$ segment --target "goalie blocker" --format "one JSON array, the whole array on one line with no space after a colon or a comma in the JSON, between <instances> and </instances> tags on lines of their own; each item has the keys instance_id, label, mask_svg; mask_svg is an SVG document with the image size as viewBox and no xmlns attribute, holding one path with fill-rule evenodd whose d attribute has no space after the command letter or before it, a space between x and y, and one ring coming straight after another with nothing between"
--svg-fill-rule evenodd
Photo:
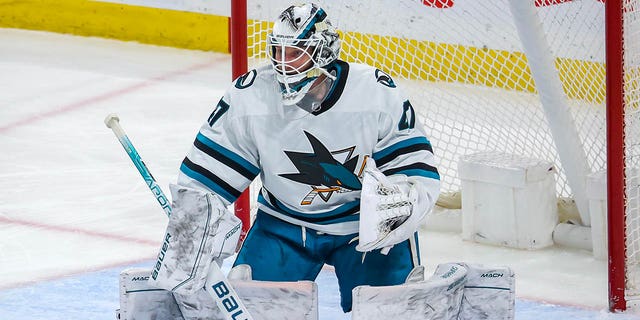
<instances>
[{"instance_id":1,"label":"goalie blocker","mask_svg":"<svg viewBox=\"0 0 640 320\"><path fill-rule=\"evenodd\" d=\"M189 296L204 287L211 264L225 259L234 253L240 236L241 226L240 220L232 214L215 194L202 192L198 190L171 184L170 188L173 201L173 212L170 217L161 249L149 280L153 286Z\"/></svg>"}]
</instances>

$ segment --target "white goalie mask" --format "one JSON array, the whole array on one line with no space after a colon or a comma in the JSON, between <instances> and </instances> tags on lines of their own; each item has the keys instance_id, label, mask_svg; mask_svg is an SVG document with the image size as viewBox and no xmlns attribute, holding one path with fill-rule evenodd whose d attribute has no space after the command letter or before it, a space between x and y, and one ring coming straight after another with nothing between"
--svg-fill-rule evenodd
<instances>
[{"instance_id":1,"label":"white goalie mask","mask_svg":"<svg viewBox=\"0 0 640 320\"><path fill-rule=\"evenodd\" d=\"M324 74L335 81L335 77L326 71L325 67L338 58L340 47L340 42L338 34L327 18L325 11L314 4L304 4L289 7L280 14L273 27L272 33L268 35L268 53L276 73L276 78L280 85L284 105L294 105L303 99L320 75Z\"/></svg>"}]
</instances>

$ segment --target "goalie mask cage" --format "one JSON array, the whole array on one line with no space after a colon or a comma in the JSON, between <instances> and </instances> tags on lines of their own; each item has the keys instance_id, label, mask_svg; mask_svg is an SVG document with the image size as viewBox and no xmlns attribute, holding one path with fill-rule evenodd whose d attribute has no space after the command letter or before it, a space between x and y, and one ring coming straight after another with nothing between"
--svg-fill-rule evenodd
<instances>
[{"instance_id":1,"label":"goalie mask cage","mask_svg":"<svg viewBox=\"0 0 640 320\"><path fill-rule=\"evenodd\" d=\"M384 1L344 0L340 1L314 1L327 11L329 19L340 31L342 46L340 58L347 61L370 64L391 74L408 94L426 129L438 159L444 195L461 192L457 167L460 156L483 151L503 152L552 161L558 170L556 191L559 198L575 200L583 224L590 225L585 179L592 173L606 172L608 188L609 304L611 310L625 310L628 304L640 299L640 228L638 172L640 153L639 83L640 79L640 0L414 0ZM238 76L249 67L268 62L265 52L266 36L278 14L292 3L280 0L258 1L232 0L231 37L234 76ZM242 197L235 206L246 216L255 201L258 185L254 183L251 196Z\"/></svg>"}]
</instances>

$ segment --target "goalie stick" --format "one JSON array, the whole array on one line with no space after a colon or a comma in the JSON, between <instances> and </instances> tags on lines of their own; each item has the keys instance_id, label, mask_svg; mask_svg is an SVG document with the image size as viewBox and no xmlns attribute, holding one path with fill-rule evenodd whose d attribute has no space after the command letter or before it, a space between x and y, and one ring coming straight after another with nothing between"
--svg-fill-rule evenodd
<instances>
[{"instance_id":1,"label":"goalie stick","mask_svg":"<svg viewBox=\"0 0 640 320\"><path fill-rule=\"evenodd\" d=\"M253 320L247 309L242 302L234 289L219 267L214 261L211 265L206 281L205 288L208 293L228 320ZM154 196L165 212L167 216L171 215L172 209L165 195L148 169L142 160L139 154L120 125L118 116L114 114L109 114L104 121L107 127L112 130L152 192Z\"/></svg>"}]
</instances>

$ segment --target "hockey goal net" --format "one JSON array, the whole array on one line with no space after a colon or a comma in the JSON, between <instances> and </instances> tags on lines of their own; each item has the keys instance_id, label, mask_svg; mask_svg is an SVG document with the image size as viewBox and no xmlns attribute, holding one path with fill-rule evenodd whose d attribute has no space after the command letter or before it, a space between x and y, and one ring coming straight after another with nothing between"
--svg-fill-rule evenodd
<instances>
[{"instance_id":1,"label":"hockey goal net","mask_svg":"<svg viewBox=\"0 0 640 320\"><path fill-rule=\"evenodd\" d=\"M354 0L350 1L318 1L341 32L342 42L341 60L370 64L388 72L403 84L427 131L439 161L443 195L454 195L459 192L461 184L457 169L460 156L483 151L495 151L548 160L554 163L558 172L556 189L558 197L575 203L580 215L578 222L589 226L586 180L591 173L607 172L609 189L610 281L610 308L624 310L626 301L640 299L640 230L638 170L640 156L639 73L640 53L640 0L558 0L424 0L374 1ZM234 62L247 58L249 67L266 62L265 49L266 35L279 12L291 4L286 0L255 1L247 2L247 20L246 53L234 50ZM236 35L231 47L245 44ZM234 6L232 16L241 10ZM457 205L442 200L443 205Z\"/></svg>"}]
</instances>

